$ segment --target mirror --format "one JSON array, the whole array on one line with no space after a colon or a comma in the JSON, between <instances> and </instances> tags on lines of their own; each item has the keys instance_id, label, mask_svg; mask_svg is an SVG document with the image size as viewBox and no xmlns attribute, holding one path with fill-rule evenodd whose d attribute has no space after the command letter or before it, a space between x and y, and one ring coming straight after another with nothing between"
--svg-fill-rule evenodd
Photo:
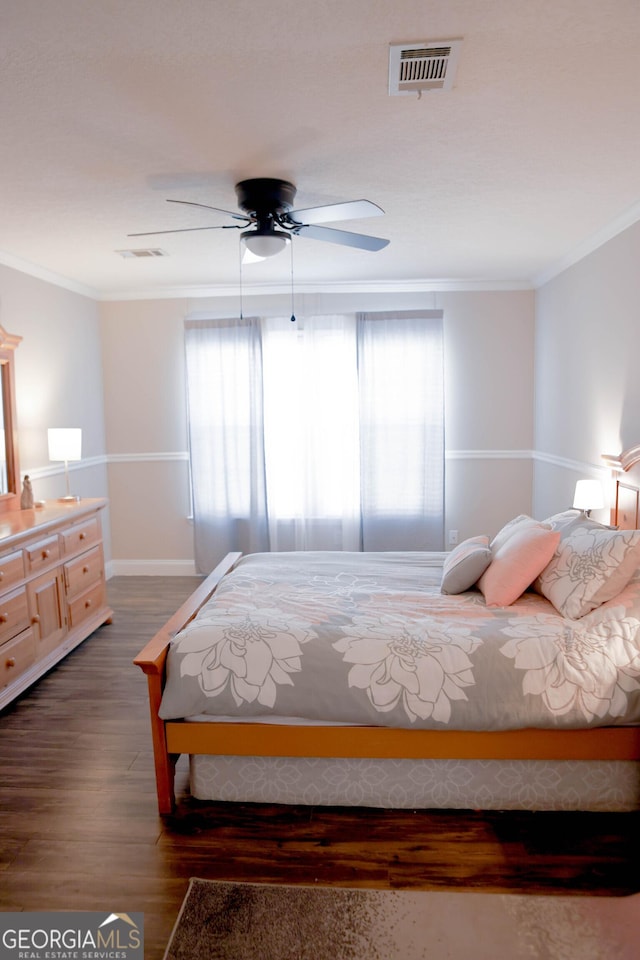
<instances>
[{"instance_id":1,"label":"mirror","mask_svg":"<svg viewBox=\"0 0 640 960\"><path fill-rule=\"evenodd\" d=\"M20 483L17 440L17 426L15 410L15 371L14 367L15 351L22 338L8 333L0 326L0 513L19 508L19 499Z\"/></svg>"},{"instance_id":2,"label":"mirror","mask_svg":"<svg viewBox=\"0 0 640 960\"><path fill-rule=\"evenodd\" d=\"M8 488L7 465L6 432L3 425L0 429L0 494L5 494L9 492ZM0 384L0 423L4 425L4 405L2 401L1 388L1 381Z\"/></svg>"}]
</instances>

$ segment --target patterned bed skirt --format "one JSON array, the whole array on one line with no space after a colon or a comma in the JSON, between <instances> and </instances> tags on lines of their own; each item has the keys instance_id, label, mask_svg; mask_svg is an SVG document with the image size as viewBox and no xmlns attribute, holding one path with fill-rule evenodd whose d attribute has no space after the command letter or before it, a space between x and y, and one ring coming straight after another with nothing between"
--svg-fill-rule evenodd
<instances>
[{"instance_id":1,"label":"patterned bed skirt","mask_svg":"<svg viewBox=\"0 0 640 960\"><path fill-rule=\"evenodd\" d=\"M192 756L190 760L191 794L198 799L220 801L376 807L401 809L418 808L444 809L626 811L640 810L640 763L628 761L440 760L287 758Z\"/></svg>"}]
</instances>

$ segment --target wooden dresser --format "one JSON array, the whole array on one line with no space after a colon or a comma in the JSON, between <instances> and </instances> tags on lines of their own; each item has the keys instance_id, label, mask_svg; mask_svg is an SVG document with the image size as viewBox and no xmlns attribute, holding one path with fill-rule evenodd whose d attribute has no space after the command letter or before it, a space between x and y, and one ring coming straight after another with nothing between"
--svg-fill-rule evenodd
<instances>
[{"instance_id":1,"label":"wooden dresser","mask_svg":"<svg viewBox=\"0 0 640 960\"><path fill-rule=\"evenodd\" d=\"M40 509L10 511L0 516L0 709L22 692L101 625L110 622L112 617L107 601L100 513L108 501L101 499L86 499L72 503L49 501Z\"/></svg>"}]
</instances>

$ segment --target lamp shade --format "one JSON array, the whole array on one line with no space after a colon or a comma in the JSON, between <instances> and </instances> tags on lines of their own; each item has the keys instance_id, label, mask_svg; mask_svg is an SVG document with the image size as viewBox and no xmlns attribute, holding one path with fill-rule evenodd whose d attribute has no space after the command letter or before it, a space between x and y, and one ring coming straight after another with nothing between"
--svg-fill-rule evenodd
<instances>
[{"instance_id":1,"label":"lamp shade","mask_svg":"<svg viewBox=\"0 0 640 960\"><path fill-rule=\"evenodd\" d=\"M81 460L81 444L82 432L81 428L48 428L48 443L49 459L52 461L63 461L65 462Z\"/></svg>"},{"instance_id":2,"label":"lamp shade","mask_svg":"<svg viewBox=\"0 0 640 960\"><path fill-rule=\"evenodd\" d=\"M575 491L573 505L574 508L586 511L597 509L601 509L604 505L604 498L602 484L599 480L593 479L586 479L577 481Z\"/></svg>"}]
</instances>

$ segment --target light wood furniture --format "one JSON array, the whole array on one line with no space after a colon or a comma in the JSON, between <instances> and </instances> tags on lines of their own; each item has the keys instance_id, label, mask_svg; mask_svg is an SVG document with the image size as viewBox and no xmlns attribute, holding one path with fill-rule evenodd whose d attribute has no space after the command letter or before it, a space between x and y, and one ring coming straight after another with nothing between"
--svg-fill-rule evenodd
<instances>
[{"instance_id":1,"label":"light wood furniture","mask_svg":"<svg viewBox=\"0 0 640 960\"><path fill-rule=\"evenodd\" d=\"M586 729L525 729L485 732L445 730L418 730L376 727L277 725L226 722L206 723L182 720L163 721L158 715L164 682L168 647L172 638L193 619L226 573L232 568L241 555L232 552L220 563L133 661L147 674L159 813L168 815L175 807L175 766L180 754L242 756L297 757L407 758L509 760L640 760L640 727L605 727ZM629 529L628 517L613 514L612 522Z\"/></svg>"},{"instance_id":2,"label":"light wood furniture","mask_svg":"<svg viewBox=\"0 0 640 960\"><path fill-rule=\"evenodd\" d=\"M0 480L0 514L20 508L20 479L15 394L15 352L21 341L21 337L9 333L0 326L0 429L1 433Z\"/></svg>"},{"instance_id":3,"label":"light wood furniture","mask_svg":"<svg viewBox=\"0 0 640 960\"><path fill-rule=\"evenodd\" d=\"M21 337L7 333L0 325L0 429L3 444L0 475L0 709L13 700L102 624L111 621L112 613L107 604L100 512L107 505L104 499L88 499L72 503L53 501L38 509L21 510L15 393L14 356Z\"/></svg>"},{"instance_id":4,"label":"light wood furniture","mask_svg":"<svg viewBox=\"0 0 640 960\"><path fill-rule=\"evenodd\" d=\"M101 625L111 621L112 613L107 602L100 513L107 503L102 499L85 499L71 505L53 501L38 509L5 512L0 518L0 708L4 707Z\"/></svg>"}]
</instances>

